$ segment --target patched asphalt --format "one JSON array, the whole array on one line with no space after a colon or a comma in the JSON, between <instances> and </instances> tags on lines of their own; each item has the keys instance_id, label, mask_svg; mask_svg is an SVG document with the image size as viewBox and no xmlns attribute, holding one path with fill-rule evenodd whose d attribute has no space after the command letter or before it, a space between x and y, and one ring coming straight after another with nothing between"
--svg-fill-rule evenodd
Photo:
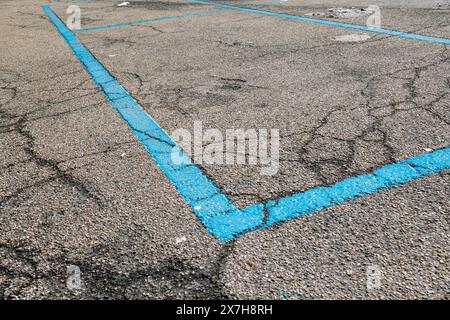
<instances>
[{"instance_id":1,"label":"patched asphalt","mask_svg":"<svg viewBox=\"0 0 450 320\"><path fill-rule=\"evenodd\" d=\"M286 299L337 298L448 298L450 276L448 256L449 170L239 237L223 244L210 235L112 107L40 8L44 1L4 1L0 12L2 28L0 70L0 212L0 296L4 298L254 298ZM329 184L405 158L450 145L450 59L446 45L243 12L231 11L76 33L80 40L168 134L181 127L192 131L194 121L202 121L204 129L268 128L280 130L280 170L275 176L261 176L259 166L237 165L201 165L205 173L240 207ZM450 39L450 4L444 1L290 1L262 6L261 10L319 17L342 22L364 24L367 17L345 18L333 17L328 9L339 7L365 8L374 3L381 7L383 27ZM175 1L132 1L129 6L117 8L117 1L80 1L82 28L218 9L218 7ZM76 265L81 269L82 289L70 291L66 285L68 265ZM368 289L366 272L372 265L381 268L381 288ZM52 3L52 8L64 21L68 3ZM246 5L250 1L228 1L233 5Z\"/></svg>"}]
</instances>

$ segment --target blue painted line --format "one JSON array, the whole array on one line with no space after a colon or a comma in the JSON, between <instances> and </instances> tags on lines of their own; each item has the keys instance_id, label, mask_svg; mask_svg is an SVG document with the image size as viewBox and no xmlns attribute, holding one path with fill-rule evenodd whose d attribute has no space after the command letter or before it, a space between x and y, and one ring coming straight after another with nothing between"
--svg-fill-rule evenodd
<instances>
[{"instance_id":1,"label":"blue painted line","mask_svg":"<svg viewBox=\"0 0 450 320\"><path fill-rule=\"evenodd\" d=\"M440 172L446 169L450 169L450 146L446 148L423 154L383 166L370 173L348 178L329 186L319 186L306 191L282 198L277 201L270 200L264 204L256 204L240 210L247 215L233 213L214 217L208 222L210 231L218 238L222 240L229 240L236 236L247 232L249 226L253 226L253 230L266 228L274 224L286 221L319 211L319 210L353 200L357 197L365 196L380 190L394 187L431 174ZM266 209L266 222L262 222L262 217ZM241 224L245 228L240 228Z\"/></svg>"},{"instance_id":2,"label":"blue painted line","mask_svg":"<svg viewBox=\"0 0 450 320\"><path fill-rule=\"evenodd\" d=\"M204 15L218 13L233 11L232 9L220 9L216 10L212 10L204 11L197 12L185 13L178 15L159 17L141 20L132 21L106 25L90 27L72 30L72 32L77 33L89 31L100 30L112 28L128 26L160 21L179 19L182 18L199 16ZM278 0L274 1L252 4L247 6L261 6L279 3L284 0Z\"/></svg>"},{"instance_id":3,"label":"blue painted line","mask_svg":"<svg viewBox=\"0 0 450 320\"><path fill-rule=\"evenodd\" d=\"M181 164L172 160L172 152L176 144L163 129L159 127L156 123L112 76L108 72L79 40L72 31L68 29L52 10L49 6L42 6L43 10L70 47L75 55L83 65L92 78L100 88L112 106L123 118L136 136L186 202L210 232L214 233L215 225L212 230L209 224L210 219L222 215L226 215L243 219L240 228L253 227L255 217L249 215L248 211L240 211L236 207L198 167L192 163L185 153L178 149L179 157L184 160Z\"/></svg>"},{"instance_id":4,"label":"blue painted line","mask_svg":"<svg viewBox=\"0 0 450 320\"><path fill-rule=\"evenodd\" d=\"M273 16L288 19L292 19L300 21L310 22L333 26L359 30L362 31L385 34L392 36L416 40L425 41L449 45L450 43L450 39L421 35L389 29L377 28L370 28L366 26L339 22L293 15L263 10L249 8L229 5L198 0L190 0L191 2L219 7L239 11L243 11L257 14Z\"/></svg>"},{"instance_id":5,"label":"blue painted line","mask_svg":"<svg viewBox=\"0 0 450 320\"><path fill-rule=\"evenodd\" d=\"M425 176L430 174L437 173L450 168L450 147L449 147L402 160L395 163L383 166L370 173L348 178L327 187L320 186L297 194L280 199L276 204L268 209L268 216L264 227L266 227L279 222L288 220L348 201L360 196L364 196L380 190L397 186Z\"/></svg>"},{"instance_id":6,"label":"blue painted line","mask_svg":"<svg viewBox=\"0 0 450 320\"><path fill-rule=\"evenodd\" d=\"M73 32L77 33L89 31L99 30L112 28L119 27L135 25L147 23L152 22L170 20L188 17L191 17L203 15L223 12L232 11L229 9L223 9L219 10L212 10L197 12L188 13L184 13L179 15L160 17L142 20L127 22L113 24L100 26L90 27L80 29L72 30Z\"/></svg>"},{"instance_id":7,"label":"blue painted line","mask_svg":"<svg viewBox=\"0 0 450 320\"><path fill-rule=\"evenodd\" d=\"M299 217L332 206L384 189L394 187L428 175L450 169L450 147L423 154L383 166L370 173L348 178L329 186L319 186L275 201L271 200L263 204L256 204L239 210L200 169L178 148L179 154L185 164L174 163L171 156L175 143L109 73L48 6L43 6L44 11L73 52L102 91L114 109L119 113L154 160L209 232L220 240L226 241L253 230L265 228L273 224Z\"/></svg>"}]
</instances>

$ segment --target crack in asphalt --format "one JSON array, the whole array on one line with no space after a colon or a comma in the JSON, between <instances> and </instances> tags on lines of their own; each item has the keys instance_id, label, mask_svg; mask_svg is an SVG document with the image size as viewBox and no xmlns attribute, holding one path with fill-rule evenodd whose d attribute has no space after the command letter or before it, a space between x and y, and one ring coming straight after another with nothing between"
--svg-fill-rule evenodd
<instances>
[{"instance_id":1,"label":"crack in asphalt","mask_svg":"<svg viewBox=\"0 0 450 320\"><path fill-rule=\"evenodd\" d=\"M0 198L0 208L13 199L17 199L23 192L33 187L40 185L44 182L49 182L55 180L62 182L67 185L76 189L84 197L93 200L99 207L104 208L105 204L96 191L91 190L86 184L67 172L60 169L59 162L52 159L46 158L38 154L35 150L35 138L31 131L27 129L28 117L32 114L41 110L43 107L41 106L36 109L18 116L3 109L5 106L11 104L14 100L18 98L19 88L13 86L15 82L2 79L3 82L8 82L7 86L0 87L0 90L5 88L9 89L14 88L14 94L12 98L0 104L0 119L11 119L16 121L4 127L9 128L8 133L15 133L26 140L25 145L21 147L28 157L28 161L21 162L34 162L37 166L48 168L54 173L55 177L40 182L36 185L34 184L19 188L10 195ZM52 115L39 117L31 120L42 119L57 116L54 114ZM48 100L46 105L53 105ZM84 79L81 83L85 83ZM66 90L71 92L71 89ZM66 111L61 114L66 114ZM17 73L15 76L18 77Z\"/></svg>"},{"instance_id":2,"label":"crack in asphalt","mask_svg":"<svg viewBox=\"0 0 450 320\"><path fill-rule=\"evenodd\" d=\"M414 104L414 109L421 109L431 115L444 124L448 125L449 121L430 108L448 96L449 92L442 92L429 103L421 104L415 101L416 94L415 89L416 83L422 73L440 64L448 62L447 46L441 45L443 49L432 62L426 62L427 57L419 59L415 66L402 67L392 72L378 74L367 79L358 76L360 82L364 83L364 87L360 90L360 94L366 101L364 105L351 106L341 105L334 106L331 111L327 112L312 129L300 133L308 135L308 139L298 146L297 157L289 159L281 157L280 162L298 163L303 165L314 174L321 185L329 185L350 176L369 172L377 167L396 161L397 149L389 144L389 132L382 129L383 121L406 109L396 108L397 104L410 102ZM221 103L226 104L234 98L217 93L222 89L234 91L242 90L245 85L250 90L263 88L270 89L254 85L249 85L245 79L214 76L222 85L215 85L206 92L195 90L201 88L210 88L212 84L204 85L200 84L187 87L163 88L156 86L151 89L147 87L143 92L143 84L152 83L151 80L146 80L140 75L134 72L117 71L118 74L123 74L135 80L134 85L130 85L125 79L124 86L135 93L135 98L145 109L162 108L179 112L183 116L195 120L197 112L202 109L202 104L208 105L213 99L216 106ZM372 124L366 124L359 134L350 139L339 138L320 133L323 128L332 123L331 118L337 113L345 111L352 111L361 109ZM397 79L397 75L413 70L415 76L404 78L404 85L410 93L406 99L382 104L377 103L378 96L376 90L377 85L382 83L390 78ZM377 163L363 169L355 169L353 165L355 161L356 145L359 141L363 141L378 145L382 149L383 158L377 160ZM343 143L348 151L342 158L332 157L328 159L308 159L308 155L318 151L313 145L319 138L331 139L334 143ZM278 192L272 192L263 199L258 195L246 192L236 192L225 184L222 188L226 195L236 198L248 195L263 201L271 200L307 190L304 188ZM187 109L182 105L186 98L196 102L195 108ZM395 108L391 113L378 115L376 111L390 107ZM147 96L158 97L161 102L146 103ZM206 175L212 177L209 169L201 168ZM450 83L450 76L446 80L448 87ZM367 42L384 40L380 39L365 41ZM289 134L283 134L281 138L289 136ZM377 134L379 138L370 138ZM333 173L329 174L332 167ZM249 155L246 150L245 155Z\"/></svg>"},{"instance_id":3,"label":"crack in asphalt","mask_svg":"<svg viewBox=\"0 0 450 320\"><path fill-rule=\"evenodd\" d=\"M82 295L86 297L128 298L134 297L133 286L145 285L149 278L158 281L162 284L162 288L149 288L152 293L158 293L173 286L180 289L174 293L165 292L166 295L177 294L191 298L200 298L230 299L236 298L228 294L223 282L223 274L228 260L236 251L236 242L234 240L222 246L218 259L211 262L212 270L208 271L191 265L188 261L175 257L161 260L150 266L134 267L132 271L124 273L100 262L101 257L113 255L112 260L121 261L121 255L115 243L104 243L91 249L92 253L80 259L69 258L63 253L56 257L45 257L48 263L57 265L53 268L41 270L38 261L44 254L37 248L32 248L28 242L0 242L0 274L7 277L7 281L0 281L0 298L11 298L21 294L29 284L43 278L53 282L66 283L66 266L70 263L80 266L86 276L85 281L88 290ZM0 90L10 92L11 97L4 101L0 100L0 121L14 122L0 125L0 134L13 133L25 139L23 149L30 159L18 161L1 168L8 168L31 161L41 167L50 169L54 176L17 189L13 195L0 199L0 209L32 188L44 185L55 180L60 181L76 189L81 196L93 200L102 210L107 208L99 191L69 173L70 170L60 170L60 165L69 161L109 152L121 144L117 144L100 151L58 161L44 157L35 150L36 135L26 126L32 121L55 118L97 105L95 104L42 116L32 117L35 113L75 99L94 96L99 90L88 88L86 94L61 100L36 98L37 109L21 114L14 114L7 106L24 94L31 94L34 89L21 89L15 82L29 84L47 80L56 80L60 77L82 75L84 70L58 73L46 78L5 80L0 77ZM393 105L372 106L376 98L376 92L370 89L381 79L393 77L404 71L414 71L414 77L404 79L410 95L404 100L396 103L412 103L416 109L422 109L448 125L449 121L430 108L448 96L448 92L437 95L431 102L422 104L414 100L417 96L416 84L422 73L449 60L445 47L438 61L411 68L400 69L392 73L378 75L368 80L365 88L361 90L361 95L366 97L365 113L375 121L353 139L332 138L347 145L350 152L343 158L335 158L312 161L306 158L310 146L317 138L330 138L319 131L329 123L336 112L355 109L361 107L338 106L321 118L317 126L305 133L311 135L299 148L299 159L281 159L281 161L296 162L306 165L324 185L333 182L323 172L323 165L334 165L343 169L337 179L356 173L349 169L355 155L355 144L357 139L379 143L384 150L385 158L381 164L386 164L395 161L396 149L388 143L389 132L380 128L382 120L404 110L394 106L394 111L386 115L374 115L374 110ZM155 88L153 92L141 92L145 82L138 73L123 72L138 81L138 97L142 99L147 94L160 95L161 102L158 107L173 108L182 114L193 119L196 111L186 110L180 105L183 98L195 99L204 98L205 103L216 98L224 104L229 102L229 96L215 93L205 95L192 90L197 87ZM225 194L235 197L250 195L258 198L259 202L264 202L264 222L266 222L269 208L277 203L278 199L304 190L295 190L274 194L268 198L249 192L231 192L218 188ZM212 90L241 90L245 86L252 90L260 87L246 84L246 80L237 78L220 78L225 85ZM40 93L55 92L60 97L66 94L73 95L74 91L90 81L86 79L67 89L55 89L47 88ZM114 39L106 39L105 45L136 45L135 41L125 41ZM59 66L55 66L54 71L73 66L73 61ZM224 43L218 45L233 46L246 46L239 43ZM296 51L324 48L324 45L310 48L301 48ZM24 283L18 285L13 282L18 278L26 279ZM175 96L175 106L169 99L170 94ZM126 234L126 238L134 239L135 235ZM450 89L450 76L445 81ZM144 132L140 132L153 139L157 138ZM369 39L366 43L384 39ZM199 166L206 175L208 170ZM381 136L375 139L370 135ZM198 290L202 286L206 290ZM130 141L123 144L138 142Z\"/></svg>"}]
</instances>

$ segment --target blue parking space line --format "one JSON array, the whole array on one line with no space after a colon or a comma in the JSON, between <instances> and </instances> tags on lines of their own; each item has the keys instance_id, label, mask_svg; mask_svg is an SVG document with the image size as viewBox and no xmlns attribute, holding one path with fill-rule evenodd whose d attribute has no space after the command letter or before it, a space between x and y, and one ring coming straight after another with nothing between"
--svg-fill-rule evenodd
<instances>
[{"instance_id":1,"label":"blue parking space line","mask_svg":"<svg viewBox=\"0 0 450 320\"><path fill-rule=\"evenodd\" d=\"M366 26L348 23L344 23L322 19L312 18L268 11L224 4L210 2L199 0L190 0L191 2L219 7L239 11L243 11L263 15L267 15L287 19L291 19L300 21L317 23L331 26L340 27L375 33L384 34L392 36L416 40L425 41L443 44L450 45L450 39L416 34L394 30L379 28L370 28Z\"/></svg>"},{"instance_id":2,"label":"blue parking space line","mask_svg":"<svg viewBox=\"0 0 450 320\"><path fill-rule=\"evenodd\" d=\"M267 209L268 213L267 220L264 227L266 227L279 222L288 220L314 212L324 208L340 204L358 197L367 195L382 189L391 188L434 173L438 173L446 169L450 169L450 146L446 148L423 154L402 160L395 163L386 165L379 168L370 173L348 178L334 184L328 187L319 186L308 190L302 193L295 194L278 200L277 204Z\"/></svg>"},{"instance_id":3,"label":"blue parking space line","mask_svg":"<svg viewBox=\"0 0 450 320\"><path fill-rule=\"evenodd\" d=\"M212 10L197 12L188 13L184 13L179 15L160 17L142 20L112 24L85 28L73 30L72 31L76 33L98 30L113 28L127 26L142 24L146 23L159 21L172 20L181 18L198 16L223 12L233 11L229 9L220 9L218 10Z\"/></svg>"},{"instance_id":4,"label":"blue parking space line","mask_svg":"<svg viewBox=\"0 0 450 320\"><path fill-rule=\"evenodd\" d=\"M43 6L43 10L82 64L104 94L112 106L124 119L134 134L145 147L148 152L186 202L208 229L208 219L218 215L231 214L239 211L210 179L178 148L177 152L179 161L174 161L171 156L176 144L164 130L158 126L155 122L115 79L108 72L75 35L57 16L49 6Z\"/></svg>"},{"instance_id":5,"label":"blue parking space line","mask_svg":"<svg viewBox=\"0 0 450 320\"><path fill-rule=\"evenodd\" d=\"M368 195L381 190L398 186L419 178L448 169L450 169L450 146L432 152L423 154L402 160L395 163L383 166L369 173L344 179L330 186L320 186L309 189L304 192L281 198L276 201L270 200L263 204L257 204L241 209L241 213L246 211L247 215L238 215L234 213L223 216L216 216L209 221L209 228L217 238L225 241L248 232L245 226L254 226L254 230L261 230L274 224L286 221L319 211L319 210L338 205L356 198ZM261 222L261 217L265 213L265 222Z\"/></svg>"},{"instance_id":6,"label":"blue parking space line","mask_svg":"<svg viewBox=\"0 0 450 320\"><path fill-rule=\"evenodd\" d=\"M189 17L193 17L198 16L211 14L218 13L233 11L232 9L219 9L217 10L211 10L195 12L189 12L178 15L159 17L141 20L132 21L113 24L76 29L72 30L74 33L78 33L82 32L100 30L128 26L160 21L171 20ZM278 0L276 1L264 2L260 3L250 4L247 6L262 6L279 3L284 0Z\"/></svg>"},{"instance_id":7,"label":"blue parking space line","mask_svg":"<svg viewBox=\"0 0 450 320\"><path fill-rule=\"evenodd\" d=\"M277 223L295 218L381 190L394 187L428 175L450 169L450 147L408 158L379 168L370 173L348 178L329 186L319 186L297 194L239 209L219 189L176 145L170 137L142 108L112 76L48 6L43 6L43 10L79 60L104 94L112 106L126 122L135 136L140 141L171 183L210 233L223 242L251 231L261 229ZM176 164L172 158L174 147L178 152L178 157L184 159L183 164Z\"/></svg>"}]
</instances>

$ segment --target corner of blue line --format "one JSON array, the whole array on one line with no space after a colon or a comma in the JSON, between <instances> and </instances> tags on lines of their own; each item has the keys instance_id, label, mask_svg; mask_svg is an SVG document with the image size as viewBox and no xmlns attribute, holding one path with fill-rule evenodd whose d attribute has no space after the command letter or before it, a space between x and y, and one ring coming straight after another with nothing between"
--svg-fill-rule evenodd
<instances>
[{"instance_id":1,"label":"corner of blue line","mask_svg":"<svg viewBox=\"0 0 450 320\"><path fill-rule=\"evenodd\" d=\"M257 204L240 209L235 206L206 175L199 167L192 163L182 166L173 163L170 155L176 144L170 137L142 108L110 74L73 33L58 17L48 5L41 6L50 20L116 111L120 114L133 133L182 197L209 232L221 241L227 241L254 230L265 228L273 224L299 217L332 206L387 188L391 188L428 175L450 169L450 146L380 167L372 172L348 178L329 186L320 186L264 204ZM204 1L192 0L193 2L208 3Z\"/></svg>"}]
</instances>

